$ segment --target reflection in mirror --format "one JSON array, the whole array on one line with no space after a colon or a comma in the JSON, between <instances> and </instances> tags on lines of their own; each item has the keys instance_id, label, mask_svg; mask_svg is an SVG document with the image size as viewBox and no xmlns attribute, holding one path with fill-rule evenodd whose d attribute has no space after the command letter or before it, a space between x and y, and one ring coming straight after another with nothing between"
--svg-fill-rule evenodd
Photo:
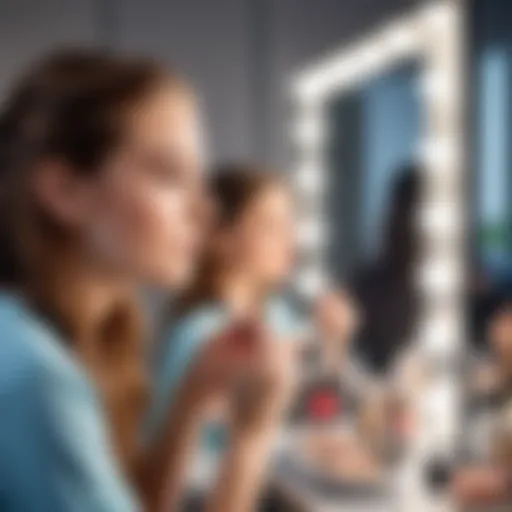
<instances>
[{"instance_id":1,"label":"reflection in mirror","mask_svg":"<svg viewBox=\"0 0 512 512\"><path fill-rule=\"evenodd\" d=\"M317 349L322 353L316 371L303 388L295 414L295 423L305 427L302 437L302 462L312 475L316 471L325 478L319 489L331 486L341 502L348 498L388 505L389 477L400 465L408 448L413 423L410 399L399 380L405 378L402 366L412 340L418 314L418 293L415 276L417 260L416 247L419 240L417 221L423 171L417 154L423 137L424 108L420 89L421 59L411 59L390 66L384 71L330 96L323 107L325 142L324 147L326 184L322 207L329 235L324 247L326 273L329 277L328 288L337 293L317 301L317 326L328 325L333 315L350 325L342 337L329 337L327 328L316 333ZM288 468L295 466L289 459Z\"/></svg>"},{"instance_id":2,"label":"reflection in mirror","mask_svg":"<svg viewBox=\"0 0 512 512\"><path fill-rule=\"evenodd\" d=\"M417 151L420 146L422 117L419 90L419 63L410 63L391 70L355 89L333 98L328 104L328 161L329 187L326 198L327 216L330 220L330 239L327 256L329 273L337 282L346 284L355 296L364 317L354 348L358 355L372 372L382 373L390 369L397 354L411 339L416 312L417 296L414 279L415 249L418 236L416 226L417 208L420 197L420 169L417 163Z\"/></svg>"},{"instance_id":3,"label":"reflection in mirror","mask_svg":"<svg viewBox=\"0 0 512 512\"><path fill-rule=\"evenodd\" d=\"M316 372L308 373L295 418L295 430L289 433L282 454L279 478L288 492L307 510L381 510L450 511L452 502L446 485L451 478L451 461L458 437L459 381L452 362L459 356L463 340L462 282L464 225L460 220L465 198L462 193L464 149L462 123L462 9L456 0L429 3L402 20L396 20L362 40L300 73L292 85L298 113L293 132L298 156L294 170L303 215L302 234L303 263L297 279L297 290L311 298L334 288L338 293L321 301L316 312L321 324L336 314L351 326L342 340L318 335L316 347L324 353L318 360Z\"/></svg>"}]
</instances>

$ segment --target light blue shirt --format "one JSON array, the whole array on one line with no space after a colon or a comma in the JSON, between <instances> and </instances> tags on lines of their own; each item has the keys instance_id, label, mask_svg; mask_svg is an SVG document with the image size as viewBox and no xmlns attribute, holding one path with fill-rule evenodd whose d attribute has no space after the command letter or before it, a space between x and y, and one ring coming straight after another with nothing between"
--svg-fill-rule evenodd
<instances>
[{"instance_id":1,"label":"light blue shirt","mask_svg":"<svg viewBox=\"0 0 512 512\"><path fill-rule=\"evenodd\" d=\"M0 296L0 511L5 512L129 512L141 510L123 478L111 450L104 412L91 383L64 343L50 327L27 307L22 299L3 292Z\"/></svg>"},{"instance_id":2,"label":"light blue shirt","mask_svg":"<svg viewBox=\"0 0 512 512\"><path fill-rule=\"evenodd\" d=\"M151 438L158 433L165 423L166 417L178 389L186 377L191 366L202 347L227 325L230 319L229 313L219 304L210 304L197 308L172 325L164 336L155 371L152 401L147 426L148 433ZM269 302L266 312L266 325L279 337L285 339L292 339L301 335L305 331L306 326L297 313L283 299L274 299Z\"/></svg>"}]
</instances>

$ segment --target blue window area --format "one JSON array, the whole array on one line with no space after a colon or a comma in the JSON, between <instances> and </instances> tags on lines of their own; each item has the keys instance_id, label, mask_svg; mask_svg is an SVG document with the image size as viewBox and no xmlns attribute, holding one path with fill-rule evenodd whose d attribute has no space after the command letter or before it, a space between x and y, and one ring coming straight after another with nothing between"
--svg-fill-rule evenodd
<instances>
[{"instance_id":1,"label":"blue window area","mask_svg":"<svg viewBox=\"0 0 512 512\"><path fill-rule=\"evenodd\" d=\"M363 90L363 146L362 178L363 182L361 204L361 222L362 226L361 237L362 252L366 258L370 258L378 252L382 244L382 233L389 201L389 193L397 173L401 171L406 164L415 161L421 133L421 116L418 84L419 74L416 66L409 66L383 76L366 85Z\"/></svg>"},{"instance_id":2,"label":"blue window area","mask_svg":"<svg viewBox=\"0 0 512 512\"><path fill-rule=\"evenodd\" d=\"M504 291L508 294L512 289L512 88L512 7L509 2L493 0L476 1L474 16L474 70L475 132L474 176L475 182L473 200L475 205L474 212L476 255L483 274L495 290Z\"/></svg>"},{"instance_id":3,"label":"blue window area","mask_svg":"<svg viewBox=\"0 0 512 512\"><path fill-rule=\"evenodd\" d=\"M331 101L328 107L329 131L329 184L326 204L331 225L331 244L328 257L330 267L338 280L345 280L364 262L372 261L380 252L392 187L396 176L409 164L415 161L421 135L422 115L418 84L420 67L414 63L407 63L366 82L356 89L347 92Z\"/></svg>"}]
</instances>

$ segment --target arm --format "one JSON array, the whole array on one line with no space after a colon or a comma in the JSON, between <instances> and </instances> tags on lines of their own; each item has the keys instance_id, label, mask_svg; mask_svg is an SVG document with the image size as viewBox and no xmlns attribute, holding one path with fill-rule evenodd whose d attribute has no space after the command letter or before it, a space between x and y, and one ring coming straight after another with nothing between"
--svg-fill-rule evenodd
<instances>
[{"instance_id":1,"label":"arm","mask_svg":"<svg viewBox=\"0 0 512 512\"><path fill-rule=\"evenodd\" d=\"M8 494L6 498L13 509L29 512L42 510L86 512L92 510L96 512L134 512L140 510L132 490L124 478L113 455L102 413L88 384L75 369L51 360L32 360L18 369L10 382L1 381L0 406L2 420L0 424L0 449L2 485Z\"/></svg>"},{"instance_id":2,"label":"arm","mask_svg":"<svg viewBox=\"0 0 512 512\"><path fill-rule=\"evenodd\" d=\"M253 510L254 506L257 502L262 484L265 479L265 473L276 432L276 423L269 422L253 432L235 436L228 452L225 457L218 482L207 505L207 512L237 512L242 510L247 511Z\"/></svg>"},{"instance_id":3,"label":"arm","mask_svg":"<svg viewBox=\"0 0 512 512\"><path fill-rule=\"evenodd\" d=\"M192 452L197 443L202 417L203 408L211 395L213 386L209 385L213 379L207 375L205 362L216 366L215 358L210 356L216 340L212 335L221 329L224 319L214 311L205 311L196 314L179 324L166 336L164 349L157 368L153 400L147 426L150 434L149 445L139 479L145 503L153 510L175 510L180 501L188 464L192 457Z\"/></svg>"},{"instance_id":4,"label":"arm","mask_svg":"<svg viewBox=\"0 0 512 512\"><path fill-rule=\"evenodd\" d=\"M232 397L232 443L223 461L219 480L209 500L206 508L207 512L233 512L253 510L257 503L276 435L279 431L286 409L293 395L295 380L295 353L293 347L270 339L260 360L254 361L251 373L244 376L244 380L239 382Z\"/></svg>"},{"instance_id":5,"label":"arm","mask_svg":"<svg viewBox=\"0 0 512 512\"><path fill-rule=\"evenodd\" d=\"M314 315L316 326L322 342L322 353L323 359L322 364L326 370L336 374L344 370L346 361L349 356L349 347L355 332L357 331L360 322L359 313L355 305L349 296L343 292L341 293L329 292L319 298L315 307Z\"/></svg>"},{"instance_id":6,"label":"arm","mask_svg":"<svg viewBox=\"0 0 512 512\"><path fill-rule=\"evenodd\" d=\"M147 462L141 477L141 483L146 503L155 510L175 510L179 503L191 452L196 444L205 409L211 398L224 394L231 388L236 375L243 371L244 363L233 344L234 338L240 335L236 325L229 326L220 331L219 318L209 314L208 318L196 317L193 323L184 324L169 344L173 349L164 362L160 388L156 390L159 408L166 410L166 418L162 428L158 428L159 435L155 437L147 456Z\"/></svg>"},{"instance_id":7,"label":"arm","mask_svg":"<svg viewBox=\"0 0 512 512\"><path fill-rule=\"evenodd\" d=\"M213 338L203 335L201 341L193 344L193 355L186 359L194 362L188 366L169 411L164 429L149 452L148 461L142 480L142 487L146 502L150 510L174 510L179 501L190 450L194 446L204 407L212 396L232 390L244 388L244 392L235 400L233 430L233 444L226 457L219 484L210 504L210 509L222 512L247 510L251 507L239 505L252 503L258 490L268 453L283 407L286 387L280 371L272 372L264 376L258 371L255 379L249 379L251 385L246 389L240 385L242 375L246 376L258 364L251 356L240 355L233 343L241 330L234 327L225 329ZM268 362L285 361L285 358L270 357L263 366L269 370Z\"/></svg>"},{"instance_id":8,"label":"arm","mask_svg":"<svg viewBox=\"0 0 512 512\"><path fill-rule=\"evenodd\" d=\"M178 393L175 402L170 410L165 427L156 442L149 449L140 479L140 487L147 510L155 511L169 511L176 510L179 505L182 494L188 463L191 458L191 454L197 442L201 420L201 406L204 398L195 385L185 385Z\"/></svg>"}]
</instances>

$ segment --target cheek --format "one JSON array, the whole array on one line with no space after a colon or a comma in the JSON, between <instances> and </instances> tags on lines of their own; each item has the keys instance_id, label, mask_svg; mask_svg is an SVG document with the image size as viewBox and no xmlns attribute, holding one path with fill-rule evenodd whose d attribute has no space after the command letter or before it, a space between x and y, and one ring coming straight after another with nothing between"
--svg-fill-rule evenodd
<instances>
[{"instance_id":1,"label":"cheek","mask_svg":"<svg viewBox=\"0 0 512 512\"><path fill-rule=\"evenodd\" d=\"M294 261L294 254L293 243L285 236L278 236L269 234L262 236L254 243L251 251L257 261L257 264L263 274L267 275L274 278L284 278L291 271Z\"/></svg>"},{"instance_id":2,"label":"cheek","mask_svg":"<svg viewBox=\"0 0 512 512\"><path fill-rule=\"evenodd\" d=\"M182 215L182 209L178 203L170 195L168 203L165 201L166 196L161 197L153 195L146 196L141 194L134 197L134 200L127 203L122 209L121 221L124 225L124 231L127 235L128 240L133 239L134 242L142 242L148 247L156 247L167 243L173 239L173 232L179 222L183 222Z\"/></svg>"},{"instance_id":3,"label":"cheek","mask_svg":"<svg viewBox=\"0 0 512 512\"><path fill-rule=\"evenodd\" d=\"M179 272L181 268L190 257L190 240L192 235L191 228L187 222L186 205L183 195L177 192L163 190L155 191L141 186L130 190L125 188L117 193L103 197L103 204L98 206L97 213L99 230L95 239L99 242L99 246L114 263L125 267L127 271L145 277L165 280L168 274Z\"/></svg>"},{"instance_id":4,"label":"cheek","mask_svg":"<svg viewBox=\"0 0 512 512\"><path fill-rule=\"evenodd\" d=\"M276 273L284 276L291 272L293 266L295 262L295 251L293 243L289 240L284 238L279 240L276 244L276 248L274 256L276 271Z\"/></svg>"},{"instance_id":5,"label":"cheek","mask_svg":"<svg viewBox=\"0 0 512 512\"><path fill-rule=\"evenodd\" d=\"M111 221L110 226L115 231L113 235L125 249L131 250L136 252L139 244L145 244L151 247L158 243L163 243L166 237L166 228L172 215L172 208L167 207L158 196L145 193L142 189L131 194L119 195L106 206L110 213L109 217Z\"/></svg>"},{"instance_id":6,"label":"cheek","mask_svg":"<svg viewBox=\"0 0 512 512\"><path fill-rule=\"evenodd\" d=\"M140 258L148 265L154 265L171 273L180 272L183 266L189 265L193 254L197 232L192 222L190 208L183 194L171 191L163 191L159 194L154 194L149 197L140 197L138 201L133 201L127 208L125 231L133 235L127 237L133 246L134 253L140 253Z\"/></svg>"}]
</instances>

